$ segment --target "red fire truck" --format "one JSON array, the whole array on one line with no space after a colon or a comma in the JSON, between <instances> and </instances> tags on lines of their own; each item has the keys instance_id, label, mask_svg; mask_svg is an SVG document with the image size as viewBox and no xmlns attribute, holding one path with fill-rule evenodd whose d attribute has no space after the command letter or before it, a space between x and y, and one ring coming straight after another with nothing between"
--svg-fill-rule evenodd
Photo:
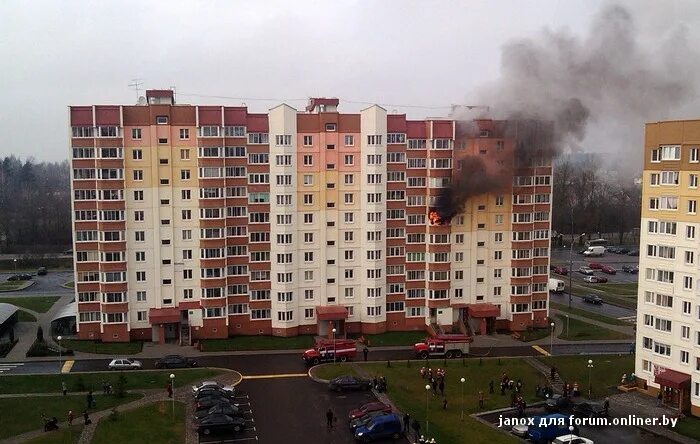
<instances>
[{"instance_id":1,"label":"red fire truck","mask_svg":"<svg viewBox=\"0 0 700 444\"><path fill-rule=\"evenodd\" d=\"M422 342L414 344L414 352L418 358L425 359L432 357L459 358L469 353L469 345L473 339L469 335L450 334L427 338Z\"/></svg>"},{"instance_id":2,"label":"red fire truck","mask_svg":"<svg viewBox=\"0 0 700 444\"><path fill-rule=\"evenodd\" d=\"M316 365L322 362L332 362L336 360L339 362L344 362L355 357L357 350L356 344L354 340L342 339L330 340L332 339L323 339L317 341L312 349L306 350L303 354L303 358L307 365Z\"/></svg>"}]
</instances>

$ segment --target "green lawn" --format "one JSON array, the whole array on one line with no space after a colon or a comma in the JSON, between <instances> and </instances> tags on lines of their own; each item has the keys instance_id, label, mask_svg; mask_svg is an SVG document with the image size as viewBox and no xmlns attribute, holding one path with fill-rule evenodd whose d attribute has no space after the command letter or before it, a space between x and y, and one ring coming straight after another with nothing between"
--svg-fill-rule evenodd
<instances>
[{"instance_id":1,"label":"green lawn","mask_svg":"<svg viewBox=\"0 0 700 444\"><path fill-rule=\"evenodd\" d=\"M418 342L420 342L430 335L424 331L420 330L421 331L390 332L374 335L364 335L367 340L369 341L370 347L377 346L411 346Z\"/></svg>"},{"instance_id":2,"label":"green lawn","mask_svg":"<svg viewBox=\"0 0 700 444\"><path fill-rule=\"evenodd\" d=\"M76 417L76 421L86 406L86 397L82 395L70 395L68 396L36 397L6 398L0 398L0 411L6 413L0 416L0 439L6 438L34 430L44 428L41 415L45 414L49 418L55 416L59 419L60 427L65 427L68 410L73 410ZM95 398L97 407L90 411L97 411L107 409L117 405L133 401L140 398L141 394L128 394L122 398L97 394Z\"/></svg>"},{"instance_id":3,"label":"green lawn","mask_svg":"<svg viewBox=\"0 0 700 444\"><path fill-rule=\"evenodd\" d=\"M565 304L561 304L553 302L550 302L550 307L555 309L561 311L588 318L602 322L612 325L625 326L631 327L633 325L628 322L623 321L615 318L603 315L583 309L578 308L574 307L570 308Z\"/></svg>"},{"instance_id":4,"label":"green lawn","mask_svg":"<svg viewBox=\"0 0 700 444\"><path fill-rule=\"evenodd\" d=\"M543 357L537 358L549 366L554 365L563 380L572 384L578 381L582 394L587 392L589 370L587 366L589 359L593 360L593 367L591 374L594 397L599 397L617 391L613 389L619 385L622 375L634 373L634 355L622 355L618 356L606 355L597 355L595 356L579 356Z\"/></svg>"},{"instance_id":5,"label":"green lawn","mask_svg":"<svg viewBox=\"0 0 700 444\"><path fill-rule=\"evenodd\" d=\"M75 282L71 280L63 284L65 287L74 288L75 286Z\"/></svg>"},{"instance_id":6,"label":"green lawn","mask_svg":"<svg viewBox=\"0 0 700 444\"><path fill-rule=\"evenodd\" d=\"M142 444L185 444L185 405L175 401L175 418L173 418L173 406L171 402L162 401L157 403L147 405L136 409L118 413L114 420L109 417L102 419L97 426L91 444L106 444L119 443Z\"/></svg>"},{"instance_id":7,"label":"green lawn","mask_svg":"<svg viewBox=\"0 0 700 444\"><path fill-rule=\"evenodd\" d=\"M21 307L40 313L45 313L51 308L60 297L54 296L36 296L38 297L29 296L27 297L0 297L0 302L12 304Z\"/></svg>"},{"instance_id":8,"label":"green lawn","mask_svg":"<svg viewBox=\"0 0 700 444\"><path fill-rule=\"evenodd\" d=\"M525 342L529 342L537 340L548 337L551 331L549 328L539 328L537 329L531 329L521 332L519 332L521 340Z\"/></svg>"},{"instance_id":9,"label":"green lawn","mask_svg":"<svg viewBox=\"0 0 700 444\"><path fill-rule=\"evenodd\" d=\"M636 289L633 294L630 286L637 284L589 284L573 283L572 294L579 296L584 296L588 294L595 294L601 297L605 302L613 305L617 305L622 307L636 309L637 303L637 296ZM617 287L619 286L628 286L626 287Z\"/></svg>"},{"instance_id":10,"label":"green lawn","mask_svg":"<svg viewBox=\"0 0 700 444\"><path fill-rule=\"evenodd\" d=\"M202 350L207 352L212 351L252 350L268 350L305 349L310 348L313 344L313 337L309 335L300 335L302 336L288 337L260 336L237 336L233 338L202 340Z\"/></svg>"},{"instance_id":11,"label":"green lawn","mask_svg":"<svg viewBox=\"0 0 700 444\"><path fill-rule=\"evenodd\" d=\"M421 422L423 432L425 432L426 392L429 405L430 436L435 438L438 443L462 443L491 444L517 443L516 439L509 435L482 424L468 416L460 424L461 398L461 389L459 379L464 376L464 412L470 414L478 411L478 391L483 391L485 395L484 411L510 406L510 391L504 396L500 395L499 378L505 371L513 380L521 379L524 387L523 395L528 402L536 401L534 387L538 384L544 384L544 377L525 362L515 359L500 359L501 365L497 359L484 359L481 366L478 360L465 360L466 366L460 361L448 361L447 367L441 360L431 362L432 368L446 367L446 398L448 402L447 409L442 411L442 398L425 391L426 380L421 379L419 372L423 363L415 360L408 368L405 362L395 361L389 369L386 364L374 363L369 364L359 363L354 364L367 372L370 376L383 375L388 379L388 395L402 412L406 412ZM319 375L328 376L337 373L349 373L351 364L327 365ZM488 395L488 385L490 380L494 381L496 394ZM460 439L460 425L463 433Z\"/></svg>"},{"instance_id":12,"label":"green lawn","mask_svg":"<svg viewBox=\"0 0 700 444\"><path fill-rule=\"evenodd\" d=\"M678 433L696 440L696 441L700 441L700 419L693 417L689 416L682 419L680 419L676 427L676 428L670 429Z\"/></svg>"},{"instance_id":13,"label":"green lawn","mask_svg":"<svg viewBox=\"0 0 700 444\"><path fill-rule=\"evenodd\" d=\"M357 375L357 373L351 365L345 364L335 363L337 364L324 364L313 370L314 375L322 379L329 380L342 375Z\"/></svg>"},{"instance_id":14,"label":"green lawn","mask_svg":"<svg viewBox=\"0 0 700 444\"><path fill-rule=\"evenodd\" d=\"M574 341L603 340L628 339L632 339L632 336L616 331L582 321L577 319L571 318L567 321L564 315L554 316L564 327L558 338Z\"/></svg>"},{"instance_id":15,"label":"green lawn","mask_svg":"<svg viewBox=\"0 0 700 444\"><path fill-rule=\"evenodd\" d=\"M196 369L162 370L154 371L136 371L114 372L54 374L44 375L11 375L1 376L0 394L19 393L52 393L61 391L61 382L65 381L69 391L83 391L91 389L101 393L102 381L108 381L115 385L119 374L123 373L127 377L126 390L145 389L165 389L171 373L176 374L175 383L176 387L189 385L193 382L210 378L221 373L221 371L206 368ZM78 382L82 380L82 389Z\"/></svg>"},{"instance_id":16,"label":"green lawn","mask_svg":"<svg viewBox=\"0 0 700 444\"><path fill-rule=\"evenodd\" d=\"M23 310L18 311L18 322L36 322L37 318L33 315L30 313Z\"/></svg>"},{"instance_id":17,"label":"green lawn","mask_svg":"<svg viewBox=\"0 0 700 444\"><path fill-rule=\"evenodd\" d=\"M59 430L44 434L31 440L25 442L25 444L77 444L83 429L82 416L76 415L76 419L71 428L65 427L64 428L62 423Z\"/></svg>"},{"instance_id":18,"label":"green lawn","mask_svg":"<svg viewBox=\"0 0 700 444\"><path fill-rule=\"evenodd\" d=\"M3 281L1 282L0 283L0 291L14 291L22 289L28 286L28 281Z\"/></svg>"},{"instance_id":19,"label":"green lawn","mask_svg":"<svg viewBox=\"0 0 700 444\"><path fill-rule=\"evenodd\" d=\"M99 342L87 340L72 340L66 339L61 341L62 347L76 351L100 354L107 354L117 356L126 356L135 354L141 352L143 344L143 341L119 342Z\"/></svg>"}]
</instances>

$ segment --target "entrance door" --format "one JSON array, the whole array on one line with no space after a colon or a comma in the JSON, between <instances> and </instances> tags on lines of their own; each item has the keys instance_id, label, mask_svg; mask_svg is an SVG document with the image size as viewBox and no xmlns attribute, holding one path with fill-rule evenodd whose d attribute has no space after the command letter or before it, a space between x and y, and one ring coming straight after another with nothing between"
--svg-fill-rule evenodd
<instances>
[{"instance_id":1,"label":"entrance door","mask_svg":"<svg viewBox=\"0 0 700 444\"><path fill-rule=\"evenodd\" d=\"M172 323L170 323L165 325L165 336L166 340L172 340L177 338L178 336L177 328L178 324Z\"/></svg>"}]
</instances>

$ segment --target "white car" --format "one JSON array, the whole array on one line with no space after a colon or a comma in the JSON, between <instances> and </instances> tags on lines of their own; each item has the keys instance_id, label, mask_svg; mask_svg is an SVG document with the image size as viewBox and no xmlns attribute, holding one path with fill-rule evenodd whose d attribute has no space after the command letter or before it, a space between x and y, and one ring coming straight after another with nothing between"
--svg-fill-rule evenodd
<instances>
[{"instance_id":1,"label":"white car","mask_svg":"<svg viewBox=\"0 0 700 444\"><path fill-rule=\"evenodd\" d=\"M222 390L227 391L233 393L235 392L235 386L225 386L215 381L203 381L192 387L192 392L193 396L197 396L198 392L201 390Z\"/></svg>"},{"instance_id":2,"label":"white car","mask_svg":"<svg viewBox=\"0 0 700 444\"><path fill-rule=\"evenodd\" d=\"M527 436L528 430L528 426L523 424L524 425L516 425L511 428L511 432L515 435L523 438Z\"/></svg>"},{"instance_id":3,"label":"white car","mask_svg":"<svg viewBox=\"0 0 700 444\"><path fill-rule=\"evenodd\" d=\"M594 274L594 270L588 267L584 266L581 266L578 271L583 274L588 275L592 275Z\"/></svg>"},{"instance_id":4,"label":"white car","mask_svg":"<svg viewBox=\"0 0 700 444\"><path fill-rule=\"evenodd\" d=\"M109 363L108 368L111 370L136 370L142 368L142 363L138 360L123 358L117 358L119 359L114 359Z\"/></svg>"},{"instance_id":5,"label":"white car","mask_svg":"<svg viewBox=\"0 0 700 444\"><path fill-rule=\"evenodd\" d=\"M552 441L552 444L594 444L594 441L586 438L580 437L576 435L570 434L572 435L563 435L558 437Z\"/></svg>"}]
</instances>

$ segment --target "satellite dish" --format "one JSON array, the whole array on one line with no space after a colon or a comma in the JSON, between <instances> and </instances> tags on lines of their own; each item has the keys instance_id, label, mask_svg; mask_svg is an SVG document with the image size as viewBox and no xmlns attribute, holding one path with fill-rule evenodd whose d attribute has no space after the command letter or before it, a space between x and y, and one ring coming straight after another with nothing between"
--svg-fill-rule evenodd
<instances>
[{"instance_id":1,"label":"satellite dish","mask_svg":"<svg viewBox=\"0 0 700 444\"><path fill-rule=\"evenodd\" d=\"M143 96L139 96L137 105L147 105L147 101L145 97Z\"/></svg>"}]
</instances>

